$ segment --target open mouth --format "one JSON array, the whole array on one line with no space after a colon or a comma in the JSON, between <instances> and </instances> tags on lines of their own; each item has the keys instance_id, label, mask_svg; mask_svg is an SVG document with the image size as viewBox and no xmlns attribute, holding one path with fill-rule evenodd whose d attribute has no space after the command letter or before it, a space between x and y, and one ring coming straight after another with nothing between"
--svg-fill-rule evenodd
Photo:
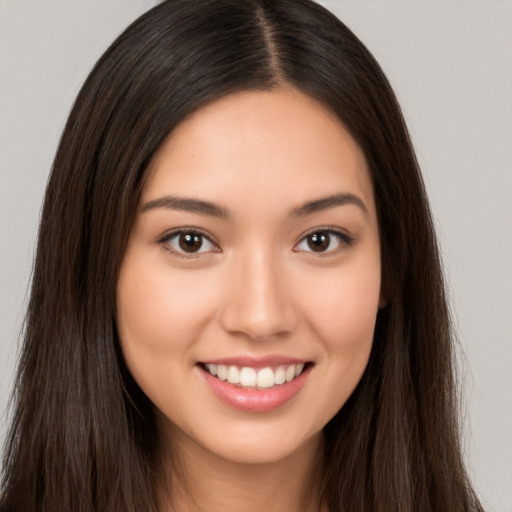
<instances>
[{"instance_id":1,"label":"open mouth","mask_svg":"<svg viewBox=\"0 0 512 512\"><path fill-rule=\"evenodd\" d=\"M289 364L281 365L274 367L255 368L246 366L242 367L234 365L228 365L205 363L200 363L199 366L204 370L221 381L225 381L235 386L248 389L270 389L291 382L297 378L314 364L308 361L307 363Z\"/></svg>"}]
</instances>

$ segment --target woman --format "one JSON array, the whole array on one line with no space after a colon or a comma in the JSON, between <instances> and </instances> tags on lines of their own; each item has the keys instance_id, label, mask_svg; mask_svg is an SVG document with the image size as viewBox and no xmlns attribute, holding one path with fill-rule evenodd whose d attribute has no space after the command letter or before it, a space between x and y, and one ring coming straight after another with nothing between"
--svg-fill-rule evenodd
<instances>
[{"instance_id":1,"label":"woman","mask_svg":"<svg viewBox=\"0 0 512 512\"><path fill-rule=\"evenodd\" d=\"M100 59L78 96L57 152L43 208L36 263L2 491L1 511L42 510L221 510L380 511L482 510L463 470L457 431L450 328L436 243L422 181L400 111L386 78L368 51L338 19L310 1L218 0L175 0L161 3L130 26Z\"/></svg>"}]
</instances>

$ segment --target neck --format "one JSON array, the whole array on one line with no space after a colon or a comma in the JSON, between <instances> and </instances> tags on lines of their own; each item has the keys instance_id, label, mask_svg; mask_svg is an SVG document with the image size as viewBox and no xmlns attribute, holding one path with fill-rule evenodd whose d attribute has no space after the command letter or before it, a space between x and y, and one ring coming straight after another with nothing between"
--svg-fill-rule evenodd
<instances>
[{"instance_id":1,"label":"neck","mask_svg":"<svg viewBox=\"0 0 512 512\"><path fill-rule=\"evenodd\" d=\"M163 450L164 456L161 464L158 490L160 505L159 509L163 512L185 512L190 510L214 512L276 512L326 512L327 510L320 502L320 478L323 447L323 439L320 435L308 441L295 452L280 460L254 464L232 461L218 456L188 440L178 440L174 437L171 449Z\"/></svg>"}]
</instances>

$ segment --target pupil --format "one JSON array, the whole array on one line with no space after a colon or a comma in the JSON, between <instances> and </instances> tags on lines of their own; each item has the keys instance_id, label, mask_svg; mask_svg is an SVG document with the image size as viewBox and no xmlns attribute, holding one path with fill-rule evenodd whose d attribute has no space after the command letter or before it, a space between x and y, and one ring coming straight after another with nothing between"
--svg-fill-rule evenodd
<instances>
[{"instance_id":1,"label":"pupil","mask_svg":"<svg viewBox=\"0 0 512 512\"><path fill-rule=\"evenodd\" d=\"M313 234L308 237L308 244L311 249L316 252L320 252L326 250L329 246L330 241L329 240L329 233L318 232Z\"/></svg>"},{"instance_id":2,"label":"pupil","mask_svg":"<svg viewBox=\"0 0 512 512\"><path fill-rule=\"evenodd\" d=\"M201 235L196 234L192 234L188 233L190 234L185 234L180 236L179 243L181 249L186 252L194 252L200 249L202 245L202 240Z\"/></svg>"}]
</instances>

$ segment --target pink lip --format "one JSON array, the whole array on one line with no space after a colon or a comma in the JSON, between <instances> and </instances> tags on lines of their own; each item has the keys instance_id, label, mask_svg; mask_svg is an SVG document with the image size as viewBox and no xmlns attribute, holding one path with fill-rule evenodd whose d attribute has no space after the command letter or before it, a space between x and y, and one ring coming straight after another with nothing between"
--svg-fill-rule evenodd
<instances>
[{"instance_id":1,"label":"pink lip","mask_svg":"<svg viewBox=\"0 0 512 512\"><path fill-rule=\"evenodd\" d=\"M227 405L239 410L250 412L267 412L281 407L297 395L304 385L312 367L307 367L298 377L291 381L274 387L269 389L249 389L238 387L226 381L222 381L216 377L212 376L209 372L198 366L209 387L218 398ZM229 359L236 362L224 363L213 363L216 364L224 364L239 365L239 359ZM240 366L253 366L245 363Z\"/></svg>"},{"instance_id":2,"label":"pink lip","mask_svg":"<svg viewBox=\"0 0 512 512\"><path fill-rule=\"evenodd\" d=\"M255 368L256 369L268 367L276 367L284 365L303 364L307 363L308 360L293 358L281 355L269 355L261 357L247 356L237 356L215 359L209 359L200 362L203 364L213 364L230 366L247 367Z\"/></svg>"}]
</instances>

